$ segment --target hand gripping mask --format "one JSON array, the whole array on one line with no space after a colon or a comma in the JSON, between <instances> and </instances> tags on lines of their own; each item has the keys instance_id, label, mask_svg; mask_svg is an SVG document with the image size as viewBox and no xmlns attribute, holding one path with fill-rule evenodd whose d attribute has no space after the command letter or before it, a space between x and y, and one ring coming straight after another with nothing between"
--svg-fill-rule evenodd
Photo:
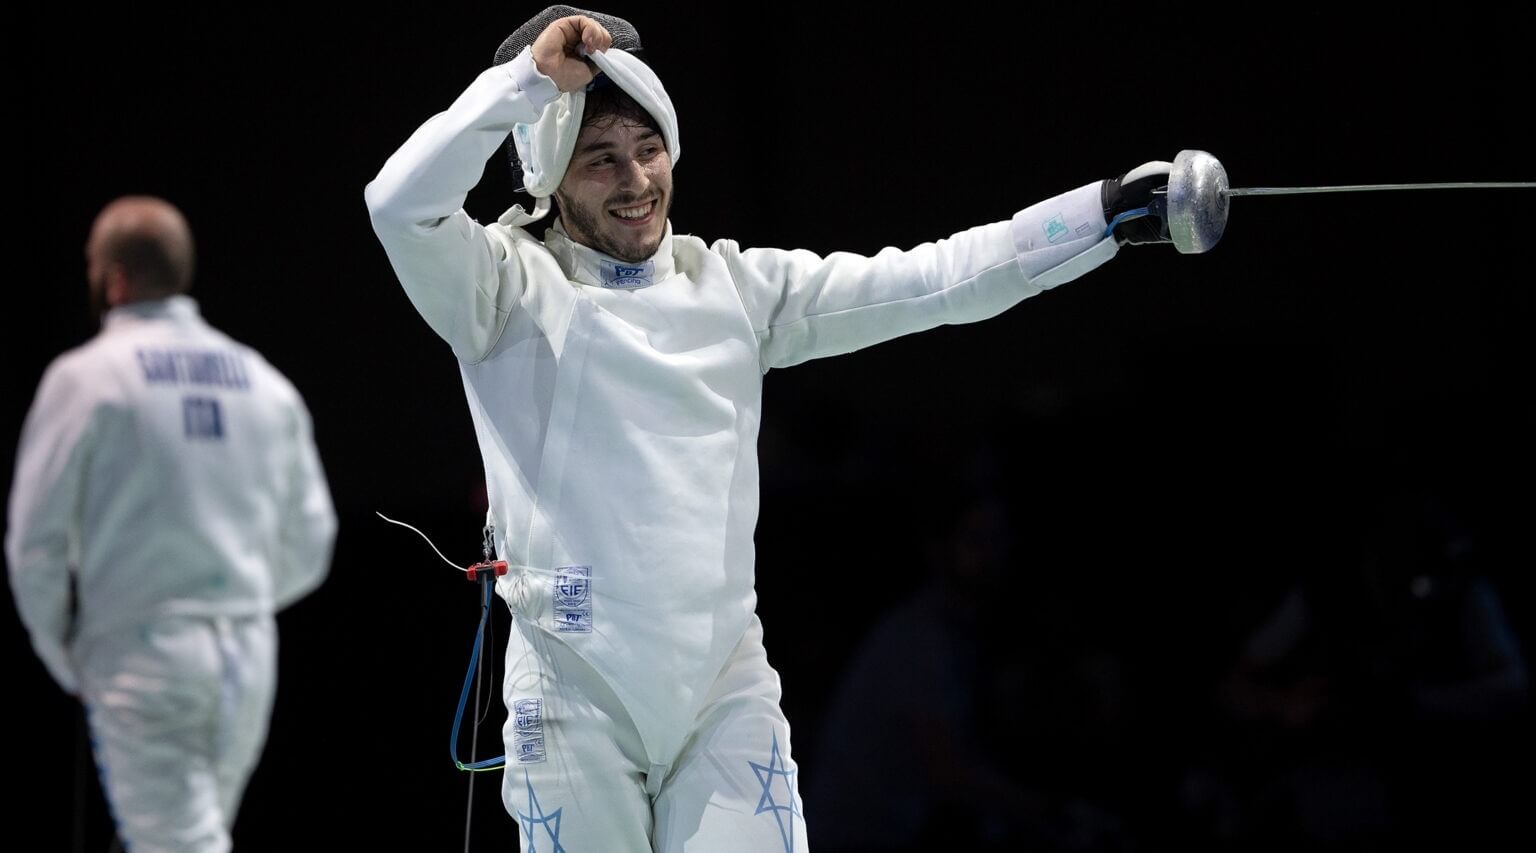
<instances>
[{"instance_id":1,"label":"hand gripping mask","mask_svg":"<svg viewBox=\"0 0 1536 853\"><path fill-rule=\"evenodd\" d=\"M616 85L633 99L657 122L673 164L681 158L675 109L658 76L635 55L642 50L639 35L631 24L620 18L564 6L551 6L523 25L504 41L496 53L495 65L510 61L531 45L553 20L573 15L586 15L603 25L613 37L612 48L588 57L599 73L587 90L606 85ZM534 210L527 214L518 204L501 217L502 224L523 225L540 219L549 211L549 198L560 185L570 161L582 125L586 91L566 92L547 105L536 123L516 125L507 143L508 156L521 189L536 198Z\"/></svg>"}]
</instances>

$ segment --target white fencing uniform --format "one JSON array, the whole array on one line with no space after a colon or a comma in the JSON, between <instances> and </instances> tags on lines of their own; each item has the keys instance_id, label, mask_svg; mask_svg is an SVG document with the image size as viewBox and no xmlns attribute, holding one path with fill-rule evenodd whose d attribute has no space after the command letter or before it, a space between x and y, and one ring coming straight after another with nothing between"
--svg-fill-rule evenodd
<instances>
[{"instance_id":1,"label":"white fencing uniform","mask_svg":"<svg viewBox=\"0 0 1536 853\"><path fill-rule=\"evenodd\" d=\"M365 194L376 231L412 303L457 355L483 458L501 553L513 566L497 587L517 619L508 652L505 805L522 823L525 851L804 851L805 827L776 676L765 662L755 610L752 537L759 503L756 449L764 372L944 324L981 320L1113 257L1096 182L992 224L904 252L888 249L872 257L739 247L727 239L712 244L667 230L657 253L641 265L616 261L570 240L557 221L541 243L519 227L515 212L484 228L462 211L463 200L513 126L535 121L558 92L527 54L485 72L444 112L427 122L392 156Z\"/></svg>"},{"instance_id":2,"label":"white fencing uniform","mask_svg":"<svg viewBox=\"0 0 1536 853\"><path fill-rule=\"evenodd\" d=\"M6 552L15 601L37 653L61 687L83 699L104 787L122 838L130 851L220 851L230 847L228 828L265 738L275 684L275 612L318 586L327 573L336 522L305 407L295 388L257 353L208 326L188 296L123 304L108 313L99 336L54 360L45 374L23 430L11 500Z\"/></svg>"}]
</instances>

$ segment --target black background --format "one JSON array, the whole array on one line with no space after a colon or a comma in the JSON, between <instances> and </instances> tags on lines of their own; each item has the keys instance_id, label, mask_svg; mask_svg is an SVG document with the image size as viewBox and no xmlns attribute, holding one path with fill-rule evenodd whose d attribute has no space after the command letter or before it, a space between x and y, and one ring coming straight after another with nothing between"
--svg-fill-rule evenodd
<instances>
[{"instance_id":1,"label":"black background","mask_svg":"<svg viewBox=\"0 0 1536 853\"><path fill-rule=\"evenodd\" d=\"M1380 481L1430 485L1478 534L1489 573L1527 650L1532 622L1532 291L1529 190L1236 199L1226 237L1210 254L1184 257L1169 247L1128 247L1108 266L980 325L949 327L766 377L758 585L770 659L782 675L804 779L816 774L817 726L858 638L923 578L923 552L947 506L985 484L1021 504L1018 539L1049 541L995 602L997 619L1014 619L1040 577L1070 574L1102 629L1136 652L1130 670L1176 711L1303 565L1323 561L1325 509ZM328 584L281 617L283 669L271 737L234 834L243 850L377 844L451 850L462 844L465 782L443 749L476 618L475 592L409 533L376 520L374 510L418 524L456 561L476 558L483 498L480 463L453 358L407 303L369 226L361 189L409 132L456 97L533 7L485 4L318 19L320 8L83 13L68 7L28 12L15 44L10 164L22 197L12 211L0 447L13 448L34 387L48 361L96 331L86 303L82 249L94 213L122 193L160 194L184 209L200 243L196 295L208 320L263 352L307 397L342 524ZM1243 24L1192 11L950 10L738 8L634 5L604 9L634 21L679 111L684 155L676 170L675 230L754 245L867 252L931 240L1188 147L1214 152L1236 186L1536 178L1530 155L1530 15L1459 5L1454 20L1304 9L1246 14ZM71 832L75 707L46 677L9 605L1 608L12 779L25 785L9 832L46 838L30 849L64 849ZM481 777L475 816L476 849L513 849L517 829L498 806L495 774ZM499 157L466 207L487 222L515 200ZM1178 758L1151 724L1128 762L1154 779ZM86 826L95 850L106 842L98 798ZM1167 793L1152 782L1134 808L1153 814ZM1150 822L1148 844L1174 837Z\"/></svg>"}]
</instances>

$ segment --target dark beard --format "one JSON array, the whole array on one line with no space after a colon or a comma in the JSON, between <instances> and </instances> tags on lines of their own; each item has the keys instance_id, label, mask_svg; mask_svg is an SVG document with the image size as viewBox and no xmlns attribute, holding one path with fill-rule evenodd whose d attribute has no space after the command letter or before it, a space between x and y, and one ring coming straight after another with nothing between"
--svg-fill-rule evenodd
<instances>
[{"instance_id":1,"label":"dark beard","mask_svg":"<svg viewBox=\"0 0 1536 853\"><path fill-rule=\"evenodd\" d=\"M555 198L559 205L559 214L573 240L589 248L626 263L639 264L651 258L659 247L662 237L658 237L656 243L631 254L603 235L598 227L598 220L591 210L575 204L557 192ZM665 197L666 209L657 211L664 221L670 210L672 196L669 191ZM629 200L618 200L618 205L626 204ZM664 226L662 236L666 235ZM580 237L574 232L580 232Z\"/></svg>"}]
</instances>

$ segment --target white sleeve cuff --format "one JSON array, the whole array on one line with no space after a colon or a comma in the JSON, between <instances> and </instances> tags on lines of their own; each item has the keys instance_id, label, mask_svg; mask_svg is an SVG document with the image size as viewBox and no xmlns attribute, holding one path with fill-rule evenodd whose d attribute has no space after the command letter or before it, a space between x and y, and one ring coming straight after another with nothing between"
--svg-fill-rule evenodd
<instances>
[{"instance_id":1,"label":"white sleeve cuff","mask_svg":"<svg viewBox=\"0 0 1536 853\"><path fill-rule=\"evenodd\" d=\"M1017 213L1012 220L1011 229L1019 264L1031 283L1043 289L1049 289L1078 277L1106 262L1118 252L1118 243L1105 233L1107 226L1101 207L1101 181L1094 182L1033 205Z\"/></svg>"},{"instance_id":2,"label":"white sleeve cuff","mask_svg":"<svg viewBox=\"0 0 1536 853\"><path fill-rule=\"evenodd\" d=\"M538 70L531 56L531 48L525 47L517 56L505 64L506 71L529 101L539 109L558 98L561 93L553 80Z\"/></svg>"}]
</instances>

